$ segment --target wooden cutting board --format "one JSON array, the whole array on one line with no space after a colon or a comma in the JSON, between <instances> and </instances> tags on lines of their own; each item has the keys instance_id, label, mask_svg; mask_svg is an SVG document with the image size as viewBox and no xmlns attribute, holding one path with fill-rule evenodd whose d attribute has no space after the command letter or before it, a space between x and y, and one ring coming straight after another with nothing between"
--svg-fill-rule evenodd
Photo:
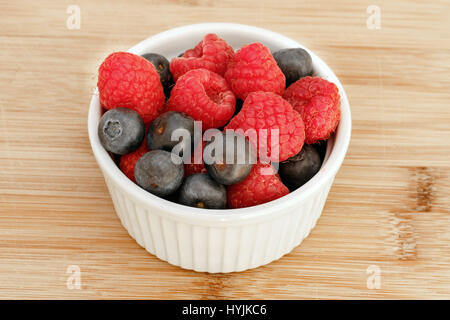
<instances>
[{"instance_id":1,"label":"wooden cutting board","mask_svg":"<svg viewBox=\"0 0 450 320\"><path fill-rule=\"evenodd\" d=\"M376 24L377 12L370 1L249 1L193 0L137 1L19 1L0 2L0 298L189 298L193 299L240 298L256 299L343 298L450 298L450 77L450 5L448 1L376 1L382 24ZM353 134L348 154L332 188L321 218L309 237L288 255L264 267L240 273L212 275L183 270L166 263L149 254L127 235L115 213L103 179L91 152L87 134L87 115L89 99L96 83L96 70L107 54L128 48L151 35L173 27L199 22L237 22L268 28L293 38L314 51L328 63L342 81L350 100L353 119ZM80 30L73 19L72 2L80 9ZM79 290L73 280L78 271L81 280Z\"/></svg>"}]
</instances>

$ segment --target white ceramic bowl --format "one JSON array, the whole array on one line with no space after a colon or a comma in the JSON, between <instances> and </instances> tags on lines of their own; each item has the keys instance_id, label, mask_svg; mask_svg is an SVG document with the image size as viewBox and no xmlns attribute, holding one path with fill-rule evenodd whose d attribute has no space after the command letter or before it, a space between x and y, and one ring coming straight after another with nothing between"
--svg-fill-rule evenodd
<instances>
[{"instance_id":1,"label":"white ceramic bowl","mask_svg":"<svg viewBox=\"0 0 450 320\"><path fill-rule=\"evenodd\" d=\"M302 47L310 52L313 62L314 74L335 83L339 87L341 98L341 119L336 133L328 142L325 160L319 172L308 182L300 188L281 198L265 204L241 209L214 210L193 208L170 202L146 192L131 181L123 174L100 143L97 133L97 127L102 113L97 92L91 99L88 122L89 137L95 157L102 172L116 211L123 225L137 242L149 252L161 259L183 268L212 273L241 271L258 267L278 259L300 244L315 225L321 213L334 178L343 161L349 143L351 130L351 118L348 100L342 85L329 67L315 54L295 41L279 34L263 29L245 25L225 23L208 23L184 26L160 33L145 40L133 47L128 51L139 55L150 52L160 53L170 59L189 48L193 47L208 33L216 33L236 49L253 42L261 42L273 51L284 48L295 47Z\"/></svg>"}]
</instances>

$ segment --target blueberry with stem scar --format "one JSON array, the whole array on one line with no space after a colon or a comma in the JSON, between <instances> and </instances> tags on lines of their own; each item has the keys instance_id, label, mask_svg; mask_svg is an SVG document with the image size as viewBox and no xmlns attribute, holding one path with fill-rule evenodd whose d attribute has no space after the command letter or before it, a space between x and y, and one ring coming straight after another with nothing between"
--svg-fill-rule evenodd
<instances>
[{"instance_id":1,"label":"blueberry with stem scar","mask_svg":"<svg viewBox=\"0 0 450 320\"><path fill-rule=\"evenodd\" d=\"M181 150L179 156L183 156L183 151L188 150L192 150L194 139L194 128L195 124L192 118L184 113L172 111L168 111L158 117L150 124L147 135L147 145L150 150L162 149L171 152L174 146L180 143ZM180 130L185 130L184 132Z\"/></svg>"},{"instance_id":2,"label":"blueberry with stem scar","mask_svg":"<svg viewBox=\"0 0 450 320\"><path fill-rule=\"evenodd\" d=\"M226 188L212 179L208 174L200 173L188 176L180 189L179 196L179 203L185 205L199 208L216 209L222 209L226 207L227 201L227 195Z\"/></svg>"},{"instance_id":3,"label":"blueberry with stem scar","mask_svg":"<svg viewBox=\"0 0 450 320\"><path fill-rule=\"evenodd\" d=\"M119 155L123 155L132 152L138 148L143 140L145 135L145 126L143 120L136 111L126 108L116 108L105 112L100 121L98 127L98 134L100 142L106 150Z\"/></svg>"},{"instance_id":4,"label":"blueberry with stem scar","mask_svg":"<svg viewBox=\"0 0 450 320\"><path fill-rule=\"evenodd\" d=\"M251 171L253 165L256 161L255 153L251 144L248 139L241 135L230 130L226 130L225 132L220 132L213 136L212 140L205 145L204 152L204 160L205 166L210 176L220 184L231 185L239 182L245 179Z\"/></svg>"},{"instance_id":5,"label":"blueberry with stem scar","mask_svg":"<svg viewBox=\"0 0 450 320\"><path fill-rule=\"evenodd\" d=\"M137 162L134 171L136 182L139 186L151 193L161 197L169 195L177 190L183 181L184 173L184 168L181 158L176 155L164 150L152 150L142 156Z\"/></svg>"}]
</instances>

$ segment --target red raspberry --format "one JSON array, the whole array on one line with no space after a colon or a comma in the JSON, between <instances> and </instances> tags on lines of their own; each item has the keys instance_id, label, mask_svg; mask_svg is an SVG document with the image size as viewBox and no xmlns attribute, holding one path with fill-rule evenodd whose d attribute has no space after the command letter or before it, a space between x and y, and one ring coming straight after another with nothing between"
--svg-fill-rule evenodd
<instances>
[{"instance_id":1,"label":"red raspberry","mask_svg":"<svg viewBox=\"0 0 450 320\"><path fill-rule=\"evenodd\" d=\"M179 78L172 90L170 98L167 103L168 110L183 112L187 114L198 121L202 121L202 129L217 128L225 125L234 113L236 100L234 95L230 90L226 82L222 77L215 73L205 69L196 69L188 72Z\"/></svg>"},{"instance_id":2,"label":"red raspberry","mask_svg":"<svg viewBox=\"0 0 450 320\"><path fill-rule=\"evenodd\" d=\"M245 180L236 184L229 186L227 190L227 194L228 204L230 208L242 208L262 204L279 198L289 193L289 191L287 187L283 185L278 175L270 164L264 164L258 163L253 166L252 170Z\"/></svg>"},{"instance_id":3,"label":"red raspberry","mask_svg":"<svg viewBox=\"0 0 450 320\"><path fill-rule=\"evenodd\" d=\"M207 171L205 167L204 166L203 162L199 164L192 163L188 164L184 164L184 176L187 177L194 174L199 173L207 173Z\"/></svg>"},{"instance_id":4,"label":"red raspberry","mask_svg":"<svg viewBox=\"0 0 450 320\"><path fill-rule=\"evenodd\" d=\"M147 146L147 142L146 144L147 139L144 139L144 140L139 148L133 152L121 156L120 160L119 167L124 174L131 180L135 183L134 170L135 166L138 160L146 153L150 151Z\"/></svg>"},{"instance_id":5,"label":"red raspberry","mask_svg":"<svg viewBox=\"0 0 450 320\"><path fill-rule=\"evenodd\" d=\"M290 104L278 95L268 92L254 92L249 94L245 101L241 110L236 116L231 119L225 129L243 130L243 134L248 137L250 141L258 152L260 158L266 158L266 154L273 162L283 161L300 152L304 142L304 125L301 116L294 110ZM279 129L279 142L278 146L279 152L279 159L276 154L272 154L271 145L271 132L275 129ZM267 151L261 148L261 143L264 147L264 131L267 135ZM256 131L256 135L252 135L252 131ZM266 129L266 131L260 130L261 129Z\"/></svg>"},{"instance_id":6,"label":"red raspberry","mask_svg":"<svg viewBox=\"0 0 450 320\"><path fill-rule=\"evenodd\" d=\"M171 60L170 65L170 70L175 81L181 76L190 70L203 68L211 71L223 76L226 70L228 64L234 56L234 52L233 48L215 34L208 34L192 49L190 49L185 52L182 57L178 57Z\"/></svg>"},{"instance_id":7,"label":"red raspberry","mask_svg":"<svg viewBox=\"0 0 450 320\"><path fill-rule=\"evenodd\" d=\"M331 133L335 131L340 119L340 96L337 86L333 83L318 77L304 77L292 84L285 92L283 97L292 104L293 108L300 113L305 125L305 143L310 144L316 143L320 140L324 140L328 139Z\"/></svg>"},{"instance_id":8,"label":"red raspberry","mask_svg":"<svg viewBox=\"0 0 450 320\"><path fill-rule=\"evenodd\" d=\"M145 123L148 123L159 115L160 111L163 106L165 99L163 88L160 81L160 78L152 63L141 57L127 52L117 52L108 56L100 66L97 85L100 93L100 102L105 109L112 109L118 107L125 107L130 108L138 112L143 119Z\"/></svg>"},{"instance_id":9,"label":"red raspberry","mask_svg":"<svg viewBox=\"0 0 450 320\"><path fill-rule=\"evenodd\" d=\"M192 154L191 159L191 163L185 163L184 166L184 175L185 177L198 173L207 173L207 171L204 165L203 160L203 149L206 143L205 141L200 141L194 151L194 154ZM199 160L201 162L199 163L195 163L195 160ZM195 156L196 156L197 159L195 159Z\"/></svg>"},{"instance_id":10,"label":"red raspberry","mask_svg":"<svg viewBox=\"0 0 450 320\"><path fill-rule=\"evenodd\" d=\"M225 74L225 78L233 91L238 98L244 100L249 93L257 91L273 92L282 95L285 88L285 77L272 55L267 47L259 43L254 43L243 47L236 53L234 59L229 65Z\"/></svg>"}]
</instances>

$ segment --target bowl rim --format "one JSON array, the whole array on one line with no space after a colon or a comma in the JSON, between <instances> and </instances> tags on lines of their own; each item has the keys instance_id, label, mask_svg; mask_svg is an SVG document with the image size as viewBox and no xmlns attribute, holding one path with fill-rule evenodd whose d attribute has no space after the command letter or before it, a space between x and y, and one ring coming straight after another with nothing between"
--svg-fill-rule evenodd
<instances>
[{"instance_id":1,"label":"bowl rim","mask_svg":"<svg viewBox=\"0 0 450 320\"><path fill-rule=\"evenodd\" d=\"M229 32L237 32L267 38L275 38L280 42L286 43L286 47L299 47L307 50L310 54L314 63L337 85L341 96L341 119L334 137L334 144L331 150L327 150L327 157L318 173L303 186L278 199L263 204L245 208L233 209L202 209L183 205L160 198L142 189L125 176L100 143L97 132L97 128L100 117L99 112L100 105L97 87L91 98L88 116L88 128L89 138L94 155L103 174L120 186L122 190L135 199L149 207L164 210L165 214L170 214L173 218L185 220L192 224L198 222L213 223L219 223L235 221L261 220L290 210L284 210L296 203L301 202L326 184L330 179L332 180L342 164L349 145L351 133L351 114L348 99L342 84L334 73L323 60L310 50L296 41L278 33L265 29L253 26L231 23L200 23L173 28L154 35L138 43L127 51L138 54L142 54L149 42L156 42L168 37L179 37L193 32L218 33L222 30Z\"/></svg>"}]
</instances>

